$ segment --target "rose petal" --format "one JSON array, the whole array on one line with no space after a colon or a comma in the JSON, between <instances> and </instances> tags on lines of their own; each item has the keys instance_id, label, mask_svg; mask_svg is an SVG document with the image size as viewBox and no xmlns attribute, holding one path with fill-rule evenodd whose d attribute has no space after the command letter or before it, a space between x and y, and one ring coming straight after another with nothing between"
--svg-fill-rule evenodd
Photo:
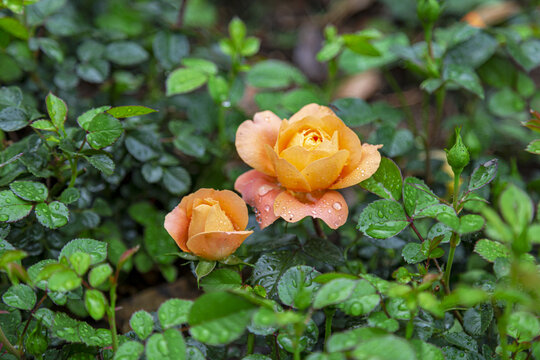
<instances>
[{"instance_id":1,"label":"rose petal","mask_svg":"<svg viewBox=\"0 0 540 360\"><path fill-rule=\"evenodd\" d=\"M232 191L228 190L222 190L220 191L215 191L214 195L214 199L218 200L221 208L227 215L231 221L233 225L235 230L240 231L245 230L249 220L248 210L246 205L244 201L240 196Z\"/></svg>"},{"instance_id":2,"label":"rose petal","mask_svg":"<svg viewBox=\"0 0 540 360\"><path fill-rule=\"evenodd\" d=\"M276 197L274 204L274 212L288 222L297 222L307 216L315 218L319 218L325 222L330 228L335 229L341 226L346 222L348 214L348 207L342 195L336 191L327 191L316 197L312 195L312 199L308 200L302 201L288 192L283 192Z\"/></svg>"},{"instance_id":3,"label":"rose petal","mask_svg":"<svg viewBox=\"0 0 540 360\"><path fill-rule=\"evenodd\" d=\"M205 232L206 223L208 216L213 207L207 204L201 203L193 206L191 219L189 219L188 238L189 238L201 232ZM194 201L196 203L198 199Z\"/></svg>"},{"instance_id":4,"label":"rose petal","mask_svg":"<svg viewBox=\"0 0 540 360\"><path fill-rule=\"evenodd\" d=\"M214 204L207 215L204 230L200 232L226 231L235 231L233 224L229 218L226 214L221 208L219 204ZM241 230L245 230L244 226Z\"/></svg>"},{"instance_id":5,"label":"rose petal","mask_svg":"<svg viewBox=\"0 0 540 360\"><path fill-rule=\"evenodd\" d=\"M186 215L185 209L179 205L169 213L165 216L164 226L167 231L181 249L185 252L189 252L186 244L188 239L188 231L189 221Z\"/></svg>"},{"instance_id":6,"label":"rose petal","mask_svg":"<svg viewBox=\"0 0 540 360\"><path fill-rule=\"evenodd\" d=\"M253 231L239 231L237 232L206 232L200 233L190 238L187 242L188 249L194 254L208 260L220 260L227 257L236 251L236 250Z\"/></svg>"},{"instance_id":7,"label":"rose petal","mask_svg":"<svg viewBox=\"0 0 540 360\"><path fill-rule=\"evenodd\" d=\"M272 159L276 173L277 178L281 185L287 189L296 191L307 192L311 191L309 184L306 179L298 169L293 165L284 159L278 157L274 150L267 145L266 144L266 149L269 156Z\"/></svg>"},{"instance_id":8,"label":"rose petal","mask_svg":"<svg viewBox=\"0 0 540 360\"><path fill-rule=\"evenodd\" d=\"M256 170L251 170L238 177L235 183L235 190L241 193L244 200L251 206L258 210L257 220L261 229L263 229L274 222L279 217L274 214L273 207L275 198L282 190L277 183L276 178L270 177Z\"/></svg>"},{"instance_id":9,"label":"rose petal","mask_svg":"<svg viewBox=\"0 0 540 360\"><path fill-rule=\"evenodd\" d=\"M367 179L373 175L377 170L380 164L381 156L378 150L383 145L378 145L362 144L362 157L355 169L348 174L344 176L331 186L330 189L339 189L349 187Z\"/></svg>"},{"instance_id":10,"label":"rose petal","mask_svg":"<svg viewBox=\"0 0 540 360\"><path fill-rule=\"evenodd\" d=\"M343 168L349 157L349 152L346 150L340 150L331 156L317 160L309 164L301 173L306 179L310 186L312 191L326 189L334 183L341 173Z\"/></svg>"},{"instance_id":11,"label":"rose petal","mask_svg":"<svg viewBox=\"0 0 540 360\"><path fill-rule=\"evenodd\" d=\"M238 127L236 135L235 143L238 154L242 160L253 168L268 175L274 175L274 168L263 146L267 145L274 147L278 136L278 132L281 124L281 119L276 115L270 111L265 111L254 114L254 120L246 120Z\"/></svg>"},{"instance_id":12,"label":"rose petal","mask_svg":"<svg viewBox=\"0 0 540 360\"><path fill-rule=\"evenodd\" d=\"M320 118L330 115L332 116L336 116L330 108L313 103L305 106L293 115L289 120L290 123L292 123L303 119L307 117L311 117Z\"/></svg>"}]
</instances>

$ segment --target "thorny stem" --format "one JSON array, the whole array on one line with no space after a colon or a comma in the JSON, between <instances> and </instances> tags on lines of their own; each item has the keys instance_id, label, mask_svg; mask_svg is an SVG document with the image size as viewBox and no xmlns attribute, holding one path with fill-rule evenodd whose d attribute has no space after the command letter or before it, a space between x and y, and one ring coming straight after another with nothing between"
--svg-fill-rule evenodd
<instances>
[{"instance_id":1,"label":"thorny stem","mask_svg":"<svg viewBox=\"0 0 540 360\"><path fill-rule=\"evenodd\" d=\"M318 218L312 218L313 225L316 233L318 237L326 239L327 238L321 226Z\"/></svg>"},{"instance_id":2,"label":"thorny stem","mask_svg":"<svg viewBox=\"0 0 540 360\"><path fill-rule=\"evenodd\" d=\"M5 347L8 352L14 355L17 359L21 359L21 354L20 350L18 350L11 344L9 340L4 333L2 328L0 326L0 341Z\"/></svg>"}]
</instances>

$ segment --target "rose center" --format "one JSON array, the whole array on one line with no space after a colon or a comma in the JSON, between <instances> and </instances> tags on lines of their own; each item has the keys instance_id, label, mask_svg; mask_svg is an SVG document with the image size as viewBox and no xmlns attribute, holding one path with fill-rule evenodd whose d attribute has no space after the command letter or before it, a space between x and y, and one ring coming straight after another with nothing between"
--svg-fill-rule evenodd
<instances>
[{"instance_id":1,"label":"rose center","mask_svg":"<svg viewBox=\"0 0 540 360\"><path fill-rule=\"evenodd\" d=\"M296 134L292 140L289 145L298 145L302 146L305 150L312 150L316 148L321 144L326 141L330 141L331 137L325 132L321 130L317 129L305 129L300 132Z\"/></svg>"}]
</instances>

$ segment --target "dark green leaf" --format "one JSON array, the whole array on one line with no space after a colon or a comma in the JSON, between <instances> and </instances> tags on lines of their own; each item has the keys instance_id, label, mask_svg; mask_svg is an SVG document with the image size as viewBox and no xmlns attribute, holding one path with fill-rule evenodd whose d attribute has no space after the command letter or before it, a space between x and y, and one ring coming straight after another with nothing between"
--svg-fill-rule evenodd
<instances>
[{"instance_id":1,"label":"dark green leaf","mask_svg":"<svg viewBox=\"0 0 540 360\"><path fill-rule=\"evenodd\" d=\"M482 99L484 98L484 91L479 78L475 71L470 67L459 64L448 64L443 71L443 79L450 81L471 92L477 95Z\"/></svg>"},{"instance_id":2,"label":"dark green leaf","mask_svg":"<svg viewBox=\"0 0 540 360\"><path fill-rule=\"evenodd\" d=\"M2 300L9 306L23 310L31 310L34 306L36 302L36 295L34 291L28 286L24 284L16 284L8 288L2 296Z\"/></svg>"},{"instance_id":3,"label":"dark green leaf","mask_svg":"<svg viewBox=\"0 0 540 360\"><path fill-rule=\"evenodd\" d=\"M423 254L421 247L422 247L421 244L417 243L408 243L402 250L402 255L405 261L410 264L415 264L423 261L427 259L427 256Z\"/></svg>"},{"instance_id":4,"label":"dark green leaf","mask_svg":"<svg viewBox=\"0 0 540 360\"><path fill-rule=\"evenodd\" d=\"M111 108L110 106L102 106L100 107L91 109L87 111L81 115L77 118L77 121L80 127L88 131L88 128L90 123L95 116Z\"/></svg>"},{"instance_id":5,"label":"dark green leaf","mask_svg":"<svg viewBox=\"0 0 540 360\"><path fill-rule=\"evenodd\" d=\"M97 155L93 155L87 158L90 164L103 173L108 176L109 176L113 175L115 167L115 163L113 161L110 157L106 155L99 154Z\"/></svg>"},{"instance_id":6,"label":"dark green leaf","mask_svg":"<svg viewBox=\"0 0 540 360\"><path fill-rule=\"evenodd\" d=\"M276 60L267 60L258 63L250 69L247 75L247 82L254 87L265 88L281 88L286 87L292 84L303 84L306 80L303 74L296 68L284 62Z\"/></svg>"},{"instance_id":7,"label":"dark green leaf","mask_svg":"<svg viewBox=\"0 0 540 360\"><path fill-rule=\"evenodd\" d=\"M189 173L185 169L181 167L171 167L164 170L163 177L163 183L169 192L176 195L181 195L187 192L191 185L191 181Z\"/></svg>"},{"instance_id":8,"label":"dark green leaf","mask_svg":"<svg viewBox=\"0 0 540 360\"><path fill-rule=\"evenodd\" d=\"M116 64L124 66L130 66L138 64L143 62L148 59L148 52L137 43L130 41L120 41L109 44L106 48L106 53L107 59Z\"/></svg>"},{"instance_id":9,"label":"dark green leaf","mask_svg":"<svg viewBox=\"0 0 540 360\"><path fill-rule=\"evenodd\" d=\"M336 114L349 126L353 127L365 125L370 123L377 119L376 114L373 113L369 104L367 104L364 100L357 98L344 98L335 100L332 104L336 109Z\"/></svg>"},{"instance_id":10,"label":"dark green leaf","mask_svg":"<svg viewBox=\"0 0 540 360\"><path fill-rule=\"evenodd\" d=\"M376 357L381 360L417 360L415 352L409 343L407 343L404 339L391 335L384 336L376 337L361 342L352 352L353 359L368 359Z\"/></svg>"},{"instance_id":11,"label":"dark green leaf","mask_svg":"<svg viewBox=\"0 0 540 360\"><path fill-rule=\"evenodd\" d=\"M468 333L472 335L483 335L488 328L490 324L493 317L493 307L489 304L482 304L472 308L468 309L464 314L463 319L465 328Z\"/></svg>"},{"instance_id":12,"label":"dark green leaf","mask_svg":"<svg viewBox=\"0 0 540 360\"><path fill-rule=\"evenodd\" d=\"M279 281L278 286L278 291L279 297L283 304L297 308L304 309L311 304L313 298L313 294L317 291L320 285L312 280L317 276L321 274L313 268L308 266L301 265L299 266L291 267L285 272Z\"/></svg>"},{"instance_id":13,"label":"dark green leaf","mask_svg":"<svg viewBox=\"0 0 540 360\"><path fill-rule=\"evenodd\" d=\"M402 185L403 181L400 169L398 167L393 161L387 158L383 157L379 167L375 173L369 178L361 182L360 186L369 191L383 198L393 200L400 200L402 193Z\"/></svg>"},{"instance_id":14,"label":"dark green leaf","mask_svg":"<svg viewBox=\"0 0 540 360\"><path fill-rule=\"evenodd\" d=\"M21 199L15 195L12 191L8 190L0 191L0 222L14 222L19 220L25 217L29 214L33 207L33 205Z\"/></svg>"},{"instance_id":15,"label":"dark green leaf","mask_svg":"<svg viewBox=\"0 0 540 360\"><path fill-rule=\"evenodd\" d=\"M58 201L54 201L48 204L46 203L38 203L35 208L35 213L38 220L42 225L48 228L53 229L64 226L68 222L69 218L69 211L66 205Z\"/></svg>"},{"instance_id":16,"label":"dark green leaf","mask_svg":"<svg viewBox=\"0 0 540 360\"><path fill-rule=\"evenodd\" d=\"M358 229L371 237L381 239L385 239L396 235L408 226L408 221L405 212L400 204L391 200L379 200L369 204L361 213L358 224Z\"/></svg>"},{"instance_id":17,"label":"dark green leaf","mask_svg":"<svg viewBox=\"0 0 540 360\"><path fill-rule=\"evenodd\" d=\"M79 251L87 253L91 256L92 260L91 264L94 265L101 262L105 260L107 256L107 243L91 239L83 238L79 238L71 241L63 247L60 253L59 258L66 257L64 258L69 259L73 253Z\"/></svg>"},{"instance_id":18,"label":"dark green leaf","mask_svg":"<svg viewBox=\"0 0 540 360\"><path fill-rule=\"evenodd\" d=\"M76 201L80 198L80 191L73 187L67 187L61 194L59 200L65 204L70 204Z\"/></svg>"},{"instance_id":19,"label":"dark green leaf","mask_svg":"<svg viewBox=\"0 0 540 360\"><path fill-rule=\"evenodd\" d=\"M491 182L495 178L497 171L497 167L498 163L497 159L493 159L483 164L479 165L473 172L470 179L468 189L469 191L473 191L481 188Z\"/></svg>"},{"instance_id":20,"label":"dark green leaf","mask_svg":"<svg viewBox=\"0 0 540 360\"><path fill-rule=\"evenodd\" d=\"M147 342L145 351L146 359L151 360L182 360L186 359L186 346L181 333L175 329L168 329L162 334L154 334Z\"/></svg>"},{"instance_id":21,"label":"dark green leaf","mask_svg":"<svg viewBox=\"0 0 540 360\"><path fill-rule=\"evenodd\" d=\"M152 315L147 312L143 310L141 310L134 313L131 317L129 321L131 327L135 332L141 340L145 340L152 332L154 327L154 321Z\"/></svg>"},{"instance_id":22,"label":"dark green leaf","mask_svg":"<svg viewBox=\"0 0 540 360\"><path fill-rule=\"evenodd\" d=\"M114 360L138 360L144 351L144 345L138 342L134 341L127 341L120 345L117 351L114 356Z\"/></svg>"},{"instance_id":23,"label":"dark green leaf","mask_svg":"<svg viewBox=\"0 0 540 360\"><path fill-rule=\"evenodd\" d=\"M510 252L508 248L502 244L498 242L486 239L480 239L476 244L474 250L479 255L486 260L490 262L494 262L498 258L507 258L510 256Z\"/></svg>"},{"instance_id":24,"label":"dark green leaf","mask_svg":"<svg viewBox=\"0 0 540 360\"><path fill-rule=\"evenodd\" d=\"M8 107L0 111L0 130L10 132L22 129L28 125L28 119L25 112L18 108L12 107Z\"/></svg>"},{"instance_id":25,"label":"dark green leaf","mask_svg":"<svg viewBox=\"0 0 540 360\"><path fill-rule=\"evenodd\" d=\"M222 291L230 289L239 289L242 285L242 279L239 273L230 269L223 268L217 269L202 279L201 278L200 284L205 292L218 291Z\"/></svg>"},{"instance_id":26,"label":"dark green leaf","mask_svg":"<svg viewBox=\"0 0 540 360\"><path fill-rule=\"evenodd\" d=\"M95 149L100 149L111 145L119 138L123 131L123 127L119 120L108 114L100 113L93 117L91 121L89 122L86 130L88 131L87 138L88 143Z\"/></svg>"},{"instance_id":27,"label":"dark green leaf","mask_svg":"<svg viewBox=\"0 0 540 360\"><path fill-rule=\"evenodd\" d=\"M16 181L10 184L10 188L16 195L25 200L29 201L38 202L42 202L46 200L48 196L48 189L44 184L36 182L30 181Z\"/></svg>"},{"instance_id":28,"label":"dark green leaf","mask_svg":"<svg viewBox=\"0 0 540 360\"><path fill-rule=\"evenodd\" d=\"M152 45L154 54L157 59L163 68L170 70L174 67L180 64L182 58L189 54L189 50L190 48L188 40L184 35L171 33L162 31L157 34L154 39Z\"/></svg>"},{"instance_id":29,"label":"dark green leaf","mask_svg":"<svg viewBox=\"0 0 540 360\"><path fill-rule=\"evenodd\" d=\"M188 319L188 315L191 308L193 304L193 302L189 300L179 299L169 299L160 306L158 310L158 318L163 329L187 323Z\"/></svg>"}]
</instances>

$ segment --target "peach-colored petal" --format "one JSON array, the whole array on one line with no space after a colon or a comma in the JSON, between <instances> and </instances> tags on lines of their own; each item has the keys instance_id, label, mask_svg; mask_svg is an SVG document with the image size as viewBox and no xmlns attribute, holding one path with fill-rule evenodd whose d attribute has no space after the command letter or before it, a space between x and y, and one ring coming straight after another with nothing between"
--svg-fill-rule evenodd
<instances>
[{"instance_id":1,"label":"peach-colored petal","mask_svg":"<svg viewBox=\"0 0 540 360\"><path fill-rule=\"evenodd\" d=\"M190 238L187 242L187 246L190 252L198 256L208 260L220 260L227 257L236 251L236 250L253 231L239 231L235 232L206 232L200 233Z\"/></svg>"},{"instance_id":2,"label":"peach-colored petal","mask_svg":"<svg viewBox=\"0 0 540 360\"><path fill-rule=\"evenodd\" d=\"M297 222L307 216L322 219L331 229L336 229L345 223L348 215L348 207L342 195L336 191L326 191L321 195L317 195L308 194L304 200L300 200L289 192L283 192L276 197L274 204L274 212L288 222Z\"/></svg>"},{"instance_id":3,"label":"peach-colored petal","mask_svg":"<svg viewBox=\"0 0 540 360\"><path fill-rule=\"evenodd\" d=\"M214 204L207 215L204 230L200 232L228 231L235 231L233 224L226 214L221 208L219 204ZM245 226L244 228L241 230L245 230Z\"/></svg>"},{"instance_id":4,"label":"peach-colored petal","mask_svg":"<svg viewBox=\"0 0 540 360\"><path fill-rule=\"evenodd\" d=\"M312 117L321 118L329 115L336 116L330 108L313 103L307 105L302 108L292 116L288 121L292 123L303 119L307 117Z\"/></svg>"},{"instance_id":5,"label":"peach-colored petal","mask_svg":"<svg viewBox=\"0 0 540 360\"><path fill-rule=\"evenodd\" d=\"M307 150L300 146L293 146L288 148L281 152L279 156L294 166L300 171L301 171L307 166L311 163L317 160L328 157L332 155L337 152L337 150L331 149L330 146L321 150L318 148L314 150Z\"/></svg>"},{"instance_id":6,"label":"peach-colored petal","mask_svg":"<svg viewBox=\"0 0 540 360\"><path fill-rule=\"evenodd\" d=\"M261 229L263 229L274 222L279 217L274 214L273 207L275 198L279 193L283 191L277 183L276 178L270 177L256 170L251 170L238 177L235 183L235 190L242 194L243 199L251 206L257 210L257 221Z\"/></svg>"},{"instance_id":7,"label":"peach-colored petal","mask_svg":"<svg viewBox=\"0 0 540 360\"><path fill-rule=\"evenodd\" d=\"M334 183L341 173L343 168L349 157L349 151L345 150L341 150L330 156L312 162L301 172L308 182L312 191L326 189Z\"/></svg>"},{"instance_id":8,"label":"peach-colored petal","mask_svg":"<svg viewBox=\"0 0 540 360\"><path fill-rule=\"evenodd\" d=\"M188 238L188 230L189 222L184 208L179 205L166 215L164 223L164 227L180 248L185 252L189 251L186 245Z\"/></svg>"},{"instance_id":9,"label":"peach-colored petal","mask_svg":"<svg viewBox=\"0 0 540 360\"><path fill-rule=\"evenodd\" d=\"M281 122L280 118L269 110L254 114L254 120L246 120L238 127L236 135L235 143L238 154L244 162L255 169L268 175L274 175L274 170L272 164L264 148L264 145L274 146L276 142Z\"/></svg>"},{"instance_id":10,"label":"peach-colored petal","mask_svg":"<svg viewBox=\"0 0 540 360\"><path fill-rule=\"evenodd\" d=\"M281 185L287 189L295 191L308 192L312 191L309 184L305 178L299 170L293 165L284 159L278 157L274 150L267 145L266 144L266 149L269 156L272 159L278 180L281 184Z\"/></svg>"},{"instance_id":11,"label":"peach-colored petal","mask_svg":"<svg viewBox=\"0 0 540 360\"><path fill-rule=\"evenodd\" d=\"M214 199L218 200L221 208L227 215L230 220L231 220L235 230L240 231L245 229L248 223L249 219L248 210L246 205L244 201L241 197L232 191L228 190L223 190L219 191L215 191L214 195Z\"/></svg>"},{"instance_id":12,"label":"peach-colored petal","mask_svg":"<svg viewBox=\"0 0 540 360\"><path fill-rule=\"evenodd\" d=\"M380 164L381 156L378 150L383 145L378 145L362 144L362 156L360 161L354 169L349 173L342 177L329 188L332 189L339 189L349 187L367 179L373 175L377 170Z\"/></svg>"},{"instance_id":13,"label":"peach-colored petal","mask_svg":"<svg viewBox=\"0 0 540 360\"><path fill-rule=\"evenodd\" d=\"M190 238L198 233L205 232L206 223L209 213L211 212L212 206L202 203L193 206L192 212L192 216L190 220L188 232L188 238ZM195 199L194 203L201 201L203 199Z\"/></svg>"}]
</instances>

